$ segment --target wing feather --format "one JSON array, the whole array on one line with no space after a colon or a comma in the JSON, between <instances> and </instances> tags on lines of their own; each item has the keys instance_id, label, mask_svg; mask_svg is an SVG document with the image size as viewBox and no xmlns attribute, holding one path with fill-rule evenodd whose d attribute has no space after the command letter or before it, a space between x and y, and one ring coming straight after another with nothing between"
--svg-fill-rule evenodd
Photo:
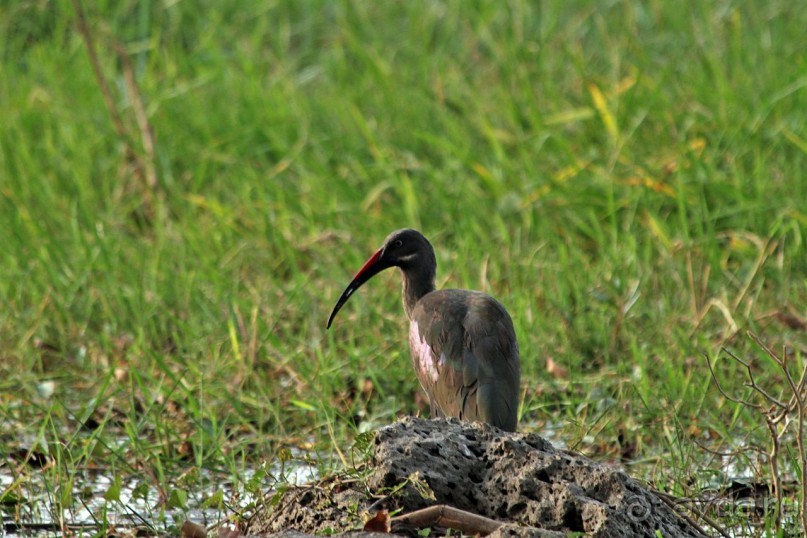
<instances>
[{"instance_id":1,"label":"wing feather","mask_svg":"<svg viewBox=\"0 0 807 538\"><path fill-rule=\"evenodd\" d=\"M518 347L511 319L502 305L483 293L460 290L440 290L425 296L414 309L410 329L410 345L414 367L420 382L429 397L433 416L446 415L468 420L476 420L490 423L504 429L514 431L517 423L520 376Z\"/></svg>"}]
</instances>

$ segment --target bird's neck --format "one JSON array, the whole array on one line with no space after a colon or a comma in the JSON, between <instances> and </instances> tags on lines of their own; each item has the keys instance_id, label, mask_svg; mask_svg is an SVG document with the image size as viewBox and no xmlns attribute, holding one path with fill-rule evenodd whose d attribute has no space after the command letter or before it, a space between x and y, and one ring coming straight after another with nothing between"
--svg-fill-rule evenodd
<instances>
[{"instance_id":1,"label":"bird's neck","mask_svg":"<svg viewBox=\"0 0 807 538\"><path fill-rule=\"evenodd\" d=\"M405 311L408 318L412 320L412 312L420 299L427 294L435 290L435 271L426 267L402 269L403 277L403 302Z\"/></svg>"}]
</instances>

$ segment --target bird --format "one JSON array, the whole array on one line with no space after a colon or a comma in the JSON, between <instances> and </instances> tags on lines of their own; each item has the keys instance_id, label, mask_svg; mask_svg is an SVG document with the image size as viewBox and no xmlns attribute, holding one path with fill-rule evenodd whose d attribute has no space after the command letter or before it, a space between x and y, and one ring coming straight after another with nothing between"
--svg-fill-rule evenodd
<instances>
[{"instance_id":1,"label":"bird","mask_svg":"<svg viewBox=\"0 0 807 538\"><path fill-rule=\"evenodd\" d=\"M402 294L404 310L409 320L409 344L413 366L417 377L428 398L432 417L454 417L462 420L483 422L512 433L517 429L521 371L518 344L512 320L504 305L484 292L460 289L434 289L437 264L433 246L422 233L413 229L401 229L391 233L376 252L363 264L336 302L326 325L329 330L336 315L351 296L366 282L381 271L393 267L400 268L403 284Z\"/></svg>"}]
</instances>

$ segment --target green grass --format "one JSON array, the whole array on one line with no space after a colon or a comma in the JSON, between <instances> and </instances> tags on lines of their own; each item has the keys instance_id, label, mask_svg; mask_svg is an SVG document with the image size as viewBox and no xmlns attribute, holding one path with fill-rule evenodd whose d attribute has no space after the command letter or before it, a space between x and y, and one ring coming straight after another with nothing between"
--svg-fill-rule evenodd
<instances>
[{"instance_id":1,"label":"green grass","mask_svg":"<svg viewBox=\"0 0 807 538\"><path fill-rule=\"evenodd\" d=\"M147 156L114 42L126 47L155 138L156 187L145 188L107 111L70 3L25 0L0 6L0 425L0 473L18 478L22 495L28 479L40 471L57 485L74 472L98 466L121 474L144 473L148 484L165 490L193 465L237 477L289 447L304 447L322 454L348 449L358 432L424 410L408 355L398 274L382 274L350 301L330 331L324 329L330 308L356 269L391 229L419 227L437 247L439 285L487 290L507 305L519 333L524 379L523 429L540 432L546 423L560 423L559 436L570 445L610 462L629 451L639 476L681 494L694 475L719 468L694 441L723 449L739 440L766 445L762 418L722 398L710 380L704 354L716 358L722 345L751 361L760 380L776 394L785 389L762 351L744 333L751 330L775 348L789 347L801 363L806 333L777 321L776 311L807 318L807 66L804 55L807 12L791 2L701 2L683 7L665 2L255 2L239 4L135 1L84 3L105 73L136 152ZM746 395L742 370L721 354L717 365L727 390ZM21 465L16 446L48 453L54 463L41 471ZM548 357L569 371L559 379L545 371ZM53 395L41 394L44 380L55 382Z\"/></svg>"}]
</instances>

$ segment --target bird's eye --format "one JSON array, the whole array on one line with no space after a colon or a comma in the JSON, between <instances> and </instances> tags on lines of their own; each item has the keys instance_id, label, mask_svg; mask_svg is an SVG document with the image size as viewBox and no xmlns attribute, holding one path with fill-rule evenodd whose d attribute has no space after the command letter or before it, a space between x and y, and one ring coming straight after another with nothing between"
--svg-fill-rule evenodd
<instances>
[{"instance_id":1,"label":"bird's eye","mask_svg":"<svg viewBox=\"0 0 807 538\"><path fill-rule=\"evenodd\" d=\"M394 242L394 246L397 248L398 248L402 247L403 243L403 241L399 239Z\"/></svg>"}]
</instances>

